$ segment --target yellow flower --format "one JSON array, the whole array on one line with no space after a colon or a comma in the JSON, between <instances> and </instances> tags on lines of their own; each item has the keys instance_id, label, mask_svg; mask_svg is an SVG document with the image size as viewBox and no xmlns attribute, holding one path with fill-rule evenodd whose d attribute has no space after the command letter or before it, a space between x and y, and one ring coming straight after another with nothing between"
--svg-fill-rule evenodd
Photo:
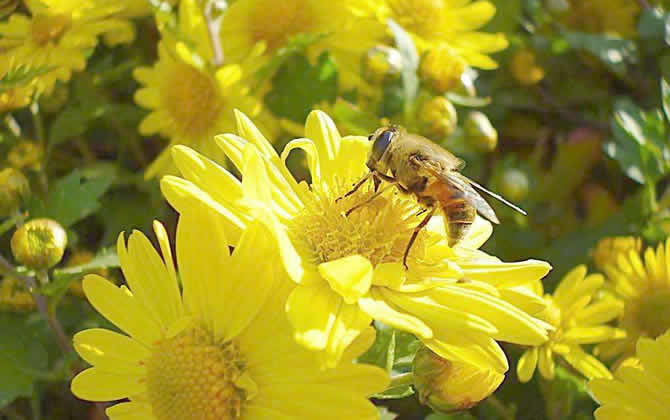
<instances>
[{"instance_id":1,"label":"yellow flower","mask_svg":"<svg viewBox=\"0 0 670 420\"><path fill-rule=\"evenodd\" d=\"M510 62L510 70L519 83L523 85L530 86L538 83L545 77L545 70L538 64L536 55L530 50L523 49L515 53Z\"/></svg>"},{"instance_id":2,"label":"yellow flower","mask_svg":"<svg viewBox=\"0 0 670 420\"><path fill-rule=\"evenodd\" d=\"M639 7L637 2L633 0L569 0L571 5L570 12L567 16L567 23L571 26L585 32L600 33L610 33L625 37L631 36L636 34L637 16L639 12Z\"/></svg>"},{"instance_id":3,"label":"yellow flower","mask_svg":"<svg viewBox=\"0 0 670 420\"><path fill-rule=\"evenodd\" d=\"M347 347L373 319L415 334L432 350L444 358L461 361L498 372L505 372L509 365L496 340L537 345L547 340L545 325L507 301L538 311L538 297L521 289L525 284L543 277L550 269L549 263L532 260L514 263L505 263L476 249L490 236L492 226L478 217L468 236L455 248L448 247L442 216L435 217L419 236L408 258L409 272L402 265L403 254L413 230L421 219L419 206L413 198L399 196L392 190L347 216L343 213L373 194L372 187L364 187L349 197L338 201L365 173L369 144L365 137L353 136L341 138L332 120L321 111L314 111L307 118L304 138L290 141L280 156L247 117L237 112L239 137L229 134L217 137L218 143L242 175L241 183L229 172L196 152L184 147L173 148L174 160L185 179L170 176L162 179L162 189L169 202L179 211L200 200L225 216L233 245L253 218L260 218L272 226L286 271L298 285L288 298L286 308L298 342L319 353L325 366L335 365ZM283 162L293 149L305 150L311 174L311 185L296 182Z\"/></svg>"},{"instance_id":4,"label":"yellow flower","mask_svg":"<svg viewBox=\"0 0 670 420\"><path fill-rule=\"evenodd\" d=\"M443 93L452 89L458 86L462 75L467 67L466 61L446 43L442 42L430 49L422 59L420 69L420 73L423 79L438 93Z\"/></svg>"},{"instance_id":5,"label":"yellow flower","mask_svg":"<svg viewBox=\"0 0 670 420\"><path fill-rule=\"evenodd\" d=\"M640 363L639 367L629 366L621 366L615 373L615 379L595 379L589 382L588 387L601 406L594 413L596 420L622 420L626 419L647 420L667 419L668 415L667 397L670 393L670 372L667 361L670 350L670 332L666 332L655 340L647 338L641 338L637 341L636 350Z\"/></svg>"},{"instance_id":6,"label":"yellow flower","mask_svg":"<svg viewBox=\"0 0 670 420\"><path fill-rule=\"evenodd\" d=\"M491 2L484 0L417 0L369 0L377 4L382 18L390 17L400 24L413 38L419 52L423 52L435 47L448 48L454 64L449 66L457 66L460 59L469 65L484 69L496 69L498 64L487 55L502 50L509 46L504 34L491 34L476 31L484 25L494 16L496 9ZM447 54L443 56L444 60L448 58Z\"/></svg>"},{"instance_id":7,"label":"yellow flower","mask_svg":"<svg viewBox=\"0 0 670 420\"><path fill-rule=\"evenodd\" d=\"M51 93L56 81L68 81L73 71L80 71L85 68L87 58L98 43L98 36L104 36L107 42L113 44L131 41L134 36L134 29L131 23L115 15L123 9L115 0L30 0L25 2L32 16L27 16L21 13L13 13L7 22L0 23L0 60L12 60L18 65L51 68L50 71L37 78L37 92Z\"/></svg>"},{"instance_id":8,"label":"yellow flower","mask_svg":"<svg viewBox=\"0 0 670 420\"><path fill-rule=\"evenodd\" d=\"M575 369L588 378L611 378L610 370L597 359L583 350L581 345L597 343L625 337L625 331L605 325L621 313L623 305L617 299L607 298L597 301L592 300L594 295L604 283L604 277L599 274L587 275L586 266L580 265L568 273L562 280L552 295L544 295L548 307L538 316L554 326L555 330L550 332L548 341L539 346L532 347L523 354L517 366L517 374L521 382L530 381L537 366L543 378L553 379L555 370L554 355L558 355ZM541 283L537 285L541 290Z\"/></svg>"},{"instance_id":9,"label":"yellow flower","mask_svg":"<svg viewBox=\"0 0 670 420\"><path fill-rule=\"evenodd\" d=\"M274 254L276 245L269 231L260 223L251 224L230 255L220 217L205 209L195 207L182 215L177 228L176 253L179 271L177 275L166 232L160 223L154 225L163 258L159 256L147 238L139 232L131 233L127 246L123 234L118 239L118 254L128 287L118 287L100 276L90 275L83 280L84 291L93 306L127 335L99 328L78 332L74 338L75 349L92 367L78 374L71 383L72 392L80 398L93 401L130 400L107 408L107 415L113 420L191 420L308 418L377 419L377 410L366 398L388 386L388 377L383 370L373 366L352 364L352 360L363 352L373 339L372 328L336 369L321 371L313 355L295 344L282 307L290 284L269 257L259 263L258 256Z\"/></svg>"},{"instance_id":10,"label":"yellow flower","mask_svg":"<svg viewBox=\"0 0 670 420\"><path fill-rule=\"evenodd\" d=\"M641 238L629 236L627 237L609 237L601 239L596 246L591 252L591 256L596 267L600 270L604 270L606 266L616 264L619 255L627 255L631 250L638 254L642 249L642 243Z\"/></svg>"},{"instance_id":11,"label":"yellow flower","mask_svg":"<svg viewBox=\"0 0 670 420\"><path fill-rule=\"evenodd\" d=\"M333 56L338 65L340 84L346 89L366 87L360 75L360 65L365 52L376 45L385 35L385 26L369 13L364 0L347 0L333 1L311 0L286 0L279 2L270 2L262 0L236 0L226 12L222 24L222 41L227 62L237 63L245 59L257 43L262 43L266 51L260 60L265 63L284 45L295 36L304 33L323 37L308 47L306 53L312 60L326 50Z\"/></svg>"},{"instance_id":12,"label":"yellow flower","mask_svg":"<svg viewBox=\"0 0 670 420\"><path fill-rule=\"evenodd\" d=\"M656 249L649 247L644 251L644 258L636 249L629 249L627 253L620 253L616 260L603 268L608 280L608 284L624 302L624 312L619 321L619 327L626 331L626 339L601 344L597 348L597 354L606 359L618 357L620 361L634 353L635 345L640 337L647 337L656 338L670 328L670 271L667 266L670 256L670 238L664 243L659 244Z\"/></svg>"}]
</instances>

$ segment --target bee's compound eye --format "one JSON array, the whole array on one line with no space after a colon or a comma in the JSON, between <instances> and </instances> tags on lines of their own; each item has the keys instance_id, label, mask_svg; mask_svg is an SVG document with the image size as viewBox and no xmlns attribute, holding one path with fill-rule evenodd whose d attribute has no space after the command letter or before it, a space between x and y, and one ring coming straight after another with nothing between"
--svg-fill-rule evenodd
<instances>
[{"instance_id":1,"label":"bee's compound eye","mask_svg":"<svg viewBox=\"0 0 670 420\"><path fill-rule=\"evenodd\" d=\"M375 140L372 151L373 155L376 159L380 159L383 154L390 144L393 136L394 132L390 130L386 130L381 133Z\"/></svg>"}]
</instances>

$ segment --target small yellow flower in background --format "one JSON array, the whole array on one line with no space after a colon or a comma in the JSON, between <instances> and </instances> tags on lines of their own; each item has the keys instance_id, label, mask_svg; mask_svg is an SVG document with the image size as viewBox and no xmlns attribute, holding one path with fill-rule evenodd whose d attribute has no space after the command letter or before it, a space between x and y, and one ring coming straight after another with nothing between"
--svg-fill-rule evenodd
<instances>
[{"instance_id":1,"label":"small yellow flower in background","mask_svg":"<svg viewBox=\"0 0 670 420\"><path fill-rule=\"evenodd\" d=\"M36 307L34 299L23 283L14 277L10 276L4 276L0 281L0 311L21 312L26 312L33 311Z\"/></svg>"},{"instance_id":2,"label":"small yellow flower in background","mask_svg":"<svg viewBox=\"0 0 670 420\"><path fill-rule=\"evenodd\" d=\"M616 260L604 267L604 271L607 277L608 285L624 302L624 311L618 326L626 332L626 339L600 344L596 349L596 354L607 360L617 357L617 363L634 354L636 343L640 337L647 337L656 338L670 328L670 271L667 265L670 260L670 238L664 243L660 243L655 250L651 247L646 248L643 255L633 247L625 253L619 253Z\"/></svg>"},{"instance_id":3,"label":"small yellow flower in background","mask_svg":"<svg viewBox=\"0 0 670 420\"><path fill-rule=\"evenodd\" d=\"M510 63L510 69L513 75L520 84L529 86L536 84L544 79L545 73L544 69L538 65L536 55L530 50L522 49L524 50L517 51L513 56Z\"/></svg>"},{"instance_id":4,"label":"small yellow flower in background","mask_svg":"<svg viewBox=\"0 0 670 420\"><path fill-rule=\"evenodd\" d=\"M421 61L420 70L421 77L438 93L444 93L458 86L462 75L467 68L467 62L452 48L446 43L442 42L437 45L428 51Z\"/></svg>"},{"instance_id":5,"label":"small yellow flower in background","mask_svg":"<svg viewBox=\"0 0 670 420\"><path fill-rule=\"evenodd\" d=\"M619 300L611 298L593 301L593 296L604 283L604 277L599 274L587 275L586 267L581 265L569 272L561 281L552 295L544 295L548 307L537 316L554 326L555 330L549 333L549 340L541 345L530 348L522 355L517 366L517 374L521 382L526 382L531 379L537 367L544 378L553 380L555 369L554 355L559 356L575 369L588 378L611 378L610 370L597 359L583 350L581 345L597 343L625 337L625 331L604 325L621 314L623 304ZM537 286L541 288L539 281Z\"/></svg>"},{"instance_id":6,"label":"small yellow flower in background","mask_svg":"<svg viewBox=\"0 0 670 420\"><path fill-rule=\"evenodd\" d=\"M596 267L600 270L604 270L606 266L616 264L619 255L627 255L631 250L638 254L642 249L642 242L641 238L635 237L609 237L600 240L591 252L591 256Z\"/></svg>"},{"instance_id":7,"label":"small yellow flower in background","mask_svg":"<svg viewBox=\"0 0 670 420\"><path fill-rule=\"evenodd\" d=\"M152 67L140 67L134 70L134 76L144 86L135 93L135 101L152 112L140 123L139 132L143 135L160 134L170 140L170 145L184 144L209 155L218 162L223 162L223 156L213 142L213 136L234 129L233 109L238 108L258 118L262 126L272 134L276 133L276 123L263 109L261 102L249 94L249 89L243 82L245 67L237 64L226 65L216 69L211 64L212 53L204 21L196 3L192 1L182 1L180 5L180 30L195 40L196 50L192 50L182 43L167 36L158 45L159 58ZM145 178L172 172L174 168L168 146L145 171Z\"/></svg>"},{"instance_id":8,"label":"small yellow flower in background","mask_svg":"<svg viewBox=\"0 0 670 420\"><path fill-rule=\"evenodd\" d=\"M18 65L52 68L51 70L38 78L36 84L38 92L50 93L57 81L69 81L72 72L81 71L85 68L87 58L98 43L98 36L104 36L107 43L114 44L131 41L134 36L134 29L131 23L117 16L124 8L113 0L29 0L25 2L32 16L27 16L21 13L13 13L6 22L0 23L0 61L12 60Z\"/></svg>"},{"instance_id":9,"label":"small yellow flower in background","mask_svg":"<svg viewBox=\"0 0 670 420\"><path fill-rule=\"evenodd\" d=\"M670 370L668 362L668 354L670 354L670 332L666 332L654 340L647 338L640 338L636 345L636 355L639 360L638 366L628 365L619 367L616 371L614 379L595 379L589 382L588 387L596 400L602 406L594 412L596 420L622 420L626 419L645 420L655 420L668 418L668 395L670 395Z\"/></svg>"},{"instance_id":10,"label":"small yellow flower in background","mask_svg":"<svg viewBox=\"0 0 670 420\"><path fill-rule=\"evenodd\" d=\"M638 3L632 0L569 0L571 8L566 17L568 25L586 32L597 33L608 33L626 37L632 36L636 34L637 17L640 9Z\"/></svg>"},{"instance_id":11,"label":"small yellow flower in background","mask_svg":"<svg viewBox=\"0 0 670 420\"><path fill-rule=\"evenodd\" d=\"M435 217L418 238L408 258L409 272L402 265L403 254L413 229L421 219L416 201L390 191L346 217L345 211L373 194L372 187L363 188L346 199L339 200L367 171L365 163L370 145L366 137L357 136L341 137L331 119L321 111L314 111L306 118L305 137L288 143L280 156L246 116L237 112L239 136L229 134L217 137L217 142L242 174L241 183L231 173L205 157L185 147L172 148L175 161L184 178L164 177L161 184L165 197L180 213L195 201L205 203L226 218L230 241L234 245L252 218L260 218L270 224L280 243L279 250L285 268L297 286L288 299L286 307L298 343L318 352L324 366L334 366L352 341L375 319L418 336L427 346L444 358L463 361L502 374L508 369L507 359L496 340L537 345L547 340L545 324L515 306L522 306L536 312L542 308L541 298L523 289L526 284L542 278L550 269L549 263L531 260L507 264L478 250L492 232L491 224L478 217L467 236L455 249L448 246L442 216ZM294 179L283 162L294 148L305 150L311 175L311 185Z\"/></svg>"},{"instance_id":12,"label":"small yellow flower in background","mask_svg":"<svg viewBox=\"0 0 670 420\"><path fill-rule=\"evenodd\" d=\"M284 0L280 2L273 2L265 0L236 0L226 12L222 24L222 41L226 60L231 63L238 63L244 60L257 43L264 44L265 52L260 59L262 63L266 62L283 46L295 36L303 33L324 37L308 47L306 53L313 60L326 50L330 53L338 64L339 81L344 90L358 87L366 90L366 85L361 76L361 64L364 54L384 38L386 28L370 12L365 0L347 0L333 1L311 0Z\"/></svg>"},{"instance_id":13,"label":"small yellow flower in background","mask_svg":"<svg viewBox=\"0 0 670 420\"><path fill-rule=\"evenodd\" d=\"M92 401L110 401L130 399L105 410L112 420L141 419L145 420L294 419L340 418L345 419L377 419L377 410L367 397L384 389L390 382L385 372L377 367L352 363L374 340L372 328L346 355L336 370L322 371L312 354L297 345L282 309L290 284L270 257L277 252L271 233L260 223L252 223L240 239L234 252L229 253L225 231L219 217L208 210L196 206L181 215L177 228L176 253L179 270L178 278L165 229L158 222L154 226L163 259L145 236L137 231L131 234L126 245L123 233L118 239L118 254L128 287L118 287L98 275L86 276L83 285L86 295L93 306L127 335L99 328L78 332L74 338L75 349L92 367L78 374L71 383L72 392L80 398Z\"/></svg>"},{"instance_id":14,"label":"small yellow flower in background","mask_svg":"<svg viewBox=\"0 0 670 420\"><path fill-rule=\"evenodd\" d=\"M463 59L469 66L485 69L496 69L498 64L487 55L504 49L508 46L508 42L503 34L491 34L476 31L490 21L497 9L491 2L483 0L472 1L468 0L370 0L378 6L378 14L383 18L389 17L397 22L412 35L418 50L422 53L435 47L442 48L449 47L449 51L456 63L451 65L456 65Z\"/></svg>"}]
</instances>

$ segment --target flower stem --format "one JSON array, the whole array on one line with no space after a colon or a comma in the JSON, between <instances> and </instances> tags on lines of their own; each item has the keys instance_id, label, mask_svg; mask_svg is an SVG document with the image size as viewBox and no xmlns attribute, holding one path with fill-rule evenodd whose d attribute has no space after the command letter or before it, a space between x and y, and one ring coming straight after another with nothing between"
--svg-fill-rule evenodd
<instances>
[{"instance_id":1,"label":"flower stem","mask_svg":"<svg viewBox=\"0 0 670 420\"><path fill-rule=\"evenodd\" d=\"M515 416L513 412L503 404L500 400L495 397L495 395L491 395L484 401L489 405L496 411L500 414L500 418L506 420L515 420Z\"/></svg>"}]
</instances>

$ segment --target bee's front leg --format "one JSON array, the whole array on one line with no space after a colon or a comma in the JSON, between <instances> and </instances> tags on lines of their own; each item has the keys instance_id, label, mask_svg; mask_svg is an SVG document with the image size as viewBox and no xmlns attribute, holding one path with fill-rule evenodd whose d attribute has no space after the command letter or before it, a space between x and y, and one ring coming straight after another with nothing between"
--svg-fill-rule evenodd
<instances>
[{"instance_id":1,"label":"bee's front leg","mask_svg":"<svg viewBox=\"0 0 670 420\"><path fill-rule=\"evenodd\" d=\"M335 201L337 202L344 198L345 198L351 195L357 191L373 174L372 172L368 172L362 179L353 186L352 190L351 190L342 196L337 198Z\"/></svg>"}]
</instances>

